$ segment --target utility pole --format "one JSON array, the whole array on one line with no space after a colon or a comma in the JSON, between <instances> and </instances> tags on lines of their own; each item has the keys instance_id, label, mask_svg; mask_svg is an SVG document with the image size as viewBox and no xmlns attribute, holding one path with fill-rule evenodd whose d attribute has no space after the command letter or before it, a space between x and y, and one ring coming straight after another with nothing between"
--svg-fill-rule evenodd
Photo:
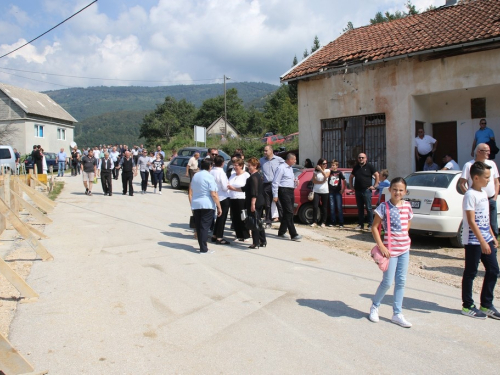
<instances>
[{"instance_id":1,"label":"utility pole","mask_svg":"<svg viewBox=\"0 0 500 375\"><path fill-rule=\"evenodd\" d=\"M224 112L225 130L225 135L227 138L227 116L226 99L226 80L230 80L231 78L224 75Z\"/></svg>"}]
</instances>

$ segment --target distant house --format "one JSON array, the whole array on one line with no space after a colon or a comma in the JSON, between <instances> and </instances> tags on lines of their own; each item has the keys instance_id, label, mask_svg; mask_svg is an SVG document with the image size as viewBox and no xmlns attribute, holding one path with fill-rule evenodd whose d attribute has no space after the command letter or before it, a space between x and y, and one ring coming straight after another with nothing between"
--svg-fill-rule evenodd
<instances>
[{"instance_id":1,"label":"distant house","mask_svg":"<svg viewBox=\"0 0 500 375\"><path fill-rule=\"evenodd\" d=\"M479 127L479 119L484 116L500 140L500 0L482 0L447 6L394 21L357 28L343 34L337 39L320 49L284 74L281 82L298 82L299 141L301 157L316 160L321 157L339 160L342 167L351 167L355 163L357 154L363 150L378 169L388 168L392 177L405 176L415 169L414 144L417 129L422 128L439 141L435 161L440 164L445 153L450 153L461 166L471 158L471 150L474 134Z\"/></svg>"},{"instance_id":2,"label":"distant house","mask_svg":"<svg viewBox=\"0 0 500 375\"><path fill-rule=\"evenodd\" d=\"M237 131L232 124L228 121L226 122L223 116L222 116L217 119L208 127L206 131L207 137L210 136L217 136L226 135L226 131L228 137L235 137L239 136ZM226 125L227 127L227 132L226 129Z\"/></svg>"},{"instance_id":3,"label":"distant house","mask_svg":"<svg viewBox=\"0 0 500 375\"><path fill-rule=\"evenodd\" d=\"M40 144L45 151L56 152L63 146L67 152L72 141L73 143L75 119L59 105L51 99L48 95L13 86L0 83L0 126L12 125L17 131L16 136L12 146L22 154L31 153L33 145Z\"/></svg>"}]
</instances>

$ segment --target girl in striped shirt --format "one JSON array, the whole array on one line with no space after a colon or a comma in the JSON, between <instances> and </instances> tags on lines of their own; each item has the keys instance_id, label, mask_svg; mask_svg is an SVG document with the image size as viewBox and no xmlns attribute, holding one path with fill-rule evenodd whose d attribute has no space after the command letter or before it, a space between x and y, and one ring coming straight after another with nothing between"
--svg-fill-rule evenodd
<instances>
[{"instance_id":1,"label":"girl in striped shirt","mask_svg":"<svg viewBox=\"0 0 500 375\"><path fill-rule=\"evenodd\" d=\"M409 260L409 253L411 242L408 232L413 214L410 203L402 199L406 194L406 181L400 177L392 179L389 189L391 196L390 201L379 205L375 212L372 228L372 234L374 239L385 257L390 258L388 269L383 274L383 278L372 301L369 318L373 322L379 322L378 309L384 296L395 279L393 310L392 322L406 328L410 328L413 325L405 319L402 313L402 305ZM387 230L387 210L389 210L391 235L388 239ZM378 230L379 224L382 224L385 233L383 242ZM389 240L391 241L390 245L391 251L389 252Z\"/></svg>"}]
</instances>

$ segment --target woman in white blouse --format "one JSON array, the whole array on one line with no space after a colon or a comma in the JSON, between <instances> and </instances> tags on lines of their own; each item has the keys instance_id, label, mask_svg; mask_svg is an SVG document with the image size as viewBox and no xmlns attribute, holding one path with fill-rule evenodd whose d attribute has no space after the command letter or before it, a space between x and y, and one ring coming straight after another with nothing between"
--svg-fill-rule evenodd
<instances>
[{"instance_id":1,"label":"woman in white blouse","mask_svg":"<svg viewBox=\"0 0 500 375\"><path fill-rule=\"evenodd\" d=\"M245 207L245 193L240 191L233 191L229 190L231 217L238 241L249 242L250 237L249 232L241 218L241 212ZM233 162L233 166L235 173L232 174L229 179L229 185L235 188L240 188L246 185L246 180L250 177L249 173L244 171L245 166L243 160L238 158Z\"/></svg>"},{"instance_id":2,"label":"woman in white blouse","mask_svg":"<svg viewBox=\"0 0 500 375\"><path fill-rule=\"evenodd\" d=\"M328 164L326 159L319 159L314 171L313 178L314 187L313 188L314 195L313 206L313 222L310 226L314 227L318 225L324 228L327 217L327 210L329 199L329 195L328 178L330 174L330 170L327 167L327 163ZM318 215L318 211L319 205L321 199L321 215L319 223L317 219Z\"/></svg>"}]
</instances>

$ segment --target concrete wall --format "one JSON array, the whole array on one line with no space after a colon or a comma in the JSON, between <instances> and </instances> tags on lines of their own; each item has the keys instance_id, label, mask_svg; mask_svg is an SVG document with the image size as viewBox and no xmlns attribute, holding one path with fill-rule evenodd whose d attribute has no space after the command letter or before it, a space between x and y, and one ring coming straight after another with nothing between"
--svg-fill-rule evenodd
<instances>
[{"instance_id":1,"label":"concrete wall","mask_svg":"<svg viewBox=\"0 0 500 375\"><path fill-rule=\"evenodd\" d=\"M413 142L415 131L415 121L424 121L426 133L432 135L432 122L457 121L458 135L459 162L463 164L466 160L465 151L474 131L478 129L478 121L470 118L470 97L487 97L487 124L500 135L500 108L498 104L499 98L494 86L500 83L500 50L493 50L435 60L420 62L417 58L400 60L359 69L351 73L317 77L306 81L300 81L298 86L299 110L299 139L301 160L308 158L315 160L321 157L321 119L384 113L386 117L387 166L392 176L405 175L414 170L414 151Z\"/></svg>"}]
</instances>

